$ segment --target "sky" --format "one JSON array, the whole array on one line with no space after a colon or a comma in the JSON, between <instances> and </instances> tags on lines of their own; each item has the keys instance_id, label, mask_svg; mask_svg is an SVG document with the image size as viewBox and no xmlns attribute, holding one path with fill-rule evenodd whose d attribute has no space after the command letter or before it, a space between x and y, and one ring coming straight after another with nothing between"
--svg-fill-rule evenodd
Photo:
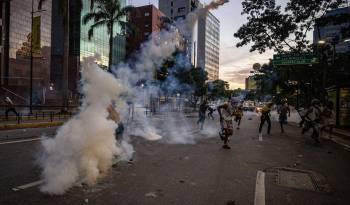
<instances>
[{"instance_id":1,"label":"sky","mask_svg":"<svg viewBox=\"0 0 350 205\"><path fill-rule=\"evenodd\" d=\"M250 47L248 46L237 48L235 46L238 41L233 35L239 28L242 25L246 22L246 18L241 15L242 8L241 4L242 0L231 0L219 9L211 12L220 20L220 73L219 78L223 80L228 81L231 89L241 88L245 88L245 78L249 76L251 70L254 63L267 63L274 53L272 51L268 51L264 54L260 54L257 52L250 53L249 51ZM158 0L127 0L135 6L139 6L148 4L152 4L158 7ZM201 0L202 3L208 3L212 0ZM286 0L279 0L284 1Z\"/></svg>"}]
</instances>

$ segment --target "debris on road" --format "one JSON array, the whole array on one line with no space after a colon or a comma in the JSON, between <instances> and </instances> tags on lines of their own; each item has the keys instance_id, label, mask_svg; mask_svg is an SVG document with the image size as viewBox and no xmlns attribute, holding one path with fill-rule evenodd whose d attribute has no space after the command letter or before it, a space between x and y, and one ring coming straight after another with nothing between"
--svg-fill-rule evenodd
<instances>
[{"instance_id":1,"label":"debris on road","mask_svg":"<svg viewBox=\"0 0 350 205\"><path fill-rule=\"evenodd\" d=\"M157 196L156 192L148 192L150 193L146 193L145 196L146 197L156 198L158 195Z\"/></svg>"}]
</instances>

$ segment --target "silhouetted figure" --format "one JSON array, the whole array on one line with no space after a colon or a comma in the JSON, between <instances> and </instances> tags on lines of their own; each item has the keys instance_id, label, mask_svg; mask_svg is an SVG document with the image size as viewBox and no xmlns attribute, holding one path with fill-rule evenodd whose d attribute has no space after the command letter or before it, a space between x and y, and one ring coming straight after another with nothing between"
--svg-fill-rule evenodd
<instances>
[{"instance_id":1,"label":"silhouetted figure","mask_svg":"<svg viewBox=\"0 0 350 205\"><path fill-rule=\"evenodd\" d=\"M205 99L201 104L199 108L199 118L197 122L197 124L201 125L200 126L200 129L203 130L203 128L206 116L206 112L208 105L207 106L207 102Z\"/></svg>"},{"instance_id":2,"label":"silhouetted figure","mask_svg":"<svg viewBox=\"0 0 350 205\"><path fill-rule=\"evenodd\" d=\"M210 119L214 120L213 112L216 110L212 108L213 107L208 106L208 112L209 110L208 114L208 118L212 118Z\"/></svg>"},{"instance_id":3,"label":"silhouetted figure","mask_svg":"<svg viewBox=\"0 0 350 205\"><path fill-rule=\"evenodd\" d=\"M240 129L241 120L243 116L243 110L242 105L240 105L236 108L235 113L235 122L237 122L237 129Z\"/></svg>"},{"instance_id":4,"label":"silhouetted figure","mask_svg":"<svg viewBox=\"0 0 350 205\"><path fill-rule=\"evenodd\" d=\"M270 134L271 130L271 122L270 115L271 109L273 105L273 104L274 103L270 102L264 106L261 111L261 118L260 118L261 120L259 128L259 137L262 133L262 130L263 126L265 123L266 121L268 124L267 134Z\"/></svg>"},{"instance_id":5,"label":"silhouetted figure","mask_svg":"<svg viewBox=\"0 0 350 205\"><path fill-rule=\"evenodd\" d=\"M290 118L290 110L289 106L286 101L283 101L281 106L278 111L279 115L279 120L281 131L281 133L284 133L284 124L287 124L287 113Z\"/></svg>"},{"instance_id":6,"label":"silhouetted figure","mask_svg":"<svg viewBox=\"0 0 350 205\"><path fill-rule=\"evenodd\" d=\"M10 98L8 97L6 97L5 100L4 100L7 107L5 111L6 120L8 120L8 116L9 112L13 112L18 118L18 114L19 115L14 106L14 104Z\"/></svg>"}]
</instances>

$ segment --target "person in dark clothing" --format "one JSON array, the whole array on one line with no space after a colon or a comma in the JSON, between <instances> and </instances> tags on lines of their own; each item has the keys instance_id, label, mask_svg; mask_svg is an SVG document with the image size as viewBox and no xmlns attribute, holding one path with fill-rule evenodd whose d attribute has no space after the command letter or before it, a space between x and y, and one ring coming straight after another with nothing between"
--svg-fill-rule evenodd
<instances>
[{"instance_id":1,"label":"person in dark clothing","mask_svg":"<svg viewBox=\"0 0 350 205\"><path fill-rule=\"evenodd\" d=\"M212 108L213 107L208 106L208 112L209 110L208 114L208 118L212 118L210 119L214 120L213 112L216 110Z\"/></svg>"},{"instance_id":2,"label":"person in dark clothing","mask_svg":"<svg viewBox=\"0 0 350 205\"><path fill-rule=\"evenodd\" d=\"M7 107L5 111L5 116L7 121L8 119L8 115L11 111L12 112L18 117L18 115L19 115L14 106L14 104L10 98L8 97L6 97L5 100L4 100Z\"/></svg>"},{"instance_id":3,"label":"person in dark clothing","mask_svg":"<svg viewBox=\"0 0 350 205\"><path fill-rule=\"evenodd\" d=\"M265 123L266 121L268 124L268 128L267 133L270 134L271 128L271 122L270 115L271 109L273 105L273 103L271 102L269 103L262 108L261 120L259 128L259 136L262 136L262 130L263 126Z\"/></svg>"},{"instance_id":4,"label":"person in dark clothing","mask_svg":"<svg viewBox=\"0 0 350 205\"><path fill-rule=\"evenodd\" d=\"M288 104L286 103L288 102L283 101L281 106L279 110L278 109L279 116L279 120L281 131L281 133L284 133L284 129L283 125L287 123L287 113L290 118L290 109Z\"/></svg>"},{"instance_id":5,"label":"person in dark clothing","mask_svg":"<svg viewBox=\"0 0 350 205\"><path fill-rule=\"evenodd\" d=\"M203 128L206 116L206 111L208 107L207 103L208 102L204 100L201 104L199 108L199 118L197 122L198 125L200 125L200 129L203 130Z\"/></svg>"},{"instance_id":6,"label":"person in dark clothing","mask_svg":"<svg viewBox=\"0 0 350 205\"><path fill-rule=\"evenodd\" d=\"M240 129L241 120L243 116L243 110L242 105L240 105L236 108L235 113L235 122L237 122L237 129Z\"/></svg>"}]
</instances>

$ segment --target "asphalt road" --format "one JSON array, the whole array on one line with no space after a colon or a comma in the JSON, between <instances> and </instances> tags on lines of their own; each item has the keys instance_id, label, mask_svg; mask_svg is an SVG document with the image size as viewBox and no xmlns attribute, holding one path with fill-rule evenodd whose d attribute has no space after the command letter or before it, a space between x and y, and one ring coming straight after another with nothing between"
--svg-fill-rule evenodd
<instances>
[{"instance_id":1,"label":"asphalt road","mask_svg":"<svg viewBox=\"0 0 350 205\"><path fill-rule=\"evenodd\" d=\"M230 142L232 150L225 150L221 148L221 142L216 132L211 131L219 125L208 119L206 125L211 130L188 132L196 136L193 144L170 144L165 140L154 142L146 141L139 138L133 138L133 142L136 152L132 163L124 162L111 169L108 175L93 187L78 186L61 196L50 196L40 193L38 185L13 192L13 188L40 180L40 171L37 165L40 152L40 141L35 139L44 132L51 136L56 129L28 131L35 140L4 144L0 141L0 204L122 204L238 204L242 205L255 204L290 204L325 205L350 204L350 152L332 141L322 140L321 145L315 146L309 137L300 135L300 130L292 125L287 125L285 134L280 133L277 124L273 124L271 136L264 135L260 142L257 134L258 124L258 116L249 121L246 116L240 130L236 130ZM188 118L187 127L194 127L196 118ZM12 136L25 135L19 130L5 134ZM159 116L158 120L161 127L165 117ZM18 139L11 139L4 142L11 142ZM185 123L180 118L179 123Z\"/></svg>"}]
</instances>

